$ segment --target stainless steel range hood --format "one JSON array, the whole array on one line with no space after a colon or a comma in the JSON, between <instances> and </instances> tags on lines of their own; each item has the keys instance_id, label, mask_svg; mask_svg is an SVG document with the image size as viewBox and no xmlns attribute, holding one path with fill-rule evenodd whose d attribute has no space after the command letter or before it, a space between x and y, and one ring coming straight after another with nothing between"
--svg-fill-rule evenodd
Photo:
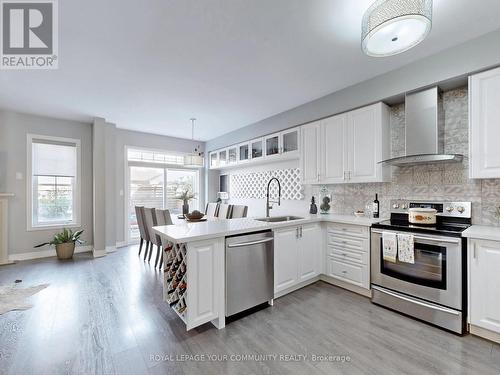
<instances>
[{"instance_id":1,"label":"stainless steel range hood","mask_svg":"<svg viewBox=\"0 0 500 375\"><path fill-rule=\"evenodd\" d=\"M438 86L416 93L407 94L405 100L405 155L398 157L382 161L381 163L398 166L433 163L456 162L461 162L464 155L454 154L444 154L444 113L442 99Z\"/></svg>"}]
</instances>

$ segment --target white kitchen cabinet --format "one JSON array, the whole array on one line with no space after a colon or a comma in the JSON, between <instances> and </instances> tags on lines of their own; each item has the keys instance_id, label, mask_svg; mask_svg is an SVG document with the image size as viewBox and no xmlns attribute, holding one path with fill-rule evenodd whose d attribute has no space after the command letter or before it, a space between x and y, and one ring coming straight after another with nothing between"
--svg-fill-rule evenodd
<instances>
[{"instance_id":1,"label":"white kitchen cabinet","mask_svg":"<svg viewBox=\"0 0 500 375\"><path fill-rule=\"evenodd\" d=\"M348 166L347 139L347 113L324 119L321 124L320 153L320 182L326 184L344 183Z\"/></svg>"},{"instance_id":2,"label":"white kitchen cabinet","mask_svg":"<svg viewBox=\"0 0 500 375\"><path fill-rule=\"evenodd\" d=\"M261 137L260 139L252 140L250 143L250 157L252 161L262 158L264 154L263 151L263 140Z\"/></svg>"},{"instance_id":3,"label":"white kitchen cabinet","mask_svg":"<svg viewBox=\"0 0 500 375\"><path fill-rule=\"evenodd\" d=\"M480 334L482 336L500 342L500 301L498 288L500 284L500 242L483 240L469 239L469 294L471 332Z\"/></svg>"},{"instance_id":4,"label":"white kitchen cabinet","mask_svg":"<svg viewBox=\"0 0 500 375\"><path fill-rule=\"evenodd\" d=\"M218 159L218 151L213 151L215 152L210 152L209 157L209 164L211 169L216 168L219 166Z\"/></svg>"},{"instance_id":5,"label":"white kitchen cabinet","mask_svg":"<svg viewBox=\"0 0 500 375\"><path fill-rule=\"evenodd\" d=\"M347 133L348 165L348 183L355 183L378 182L388 181L389 175L390 167L384 167L378 162L390 158L390 132L389 109L384 103L378 103L348 113Z\"/></svg>"},{"instance_id":6,"label":"white kitchen cabinet","mask_svg":"<svg viewBox=\"0 0 500 375\"><path fill-rule=\"evenodd\" d=\"M265 154L267 158L279 156L281 152L281 148L280 133L275 133L264 137L265 150Z\"/></svg>"},{"instance_id":7,"label":"white kitchen cabinet","mask_svg":"<svg viewBox=\"0 0 500 375\"><path fill-rule=\"evenodd\" d=\"M228 160L227 165L233 165L237 163L238 161L238 147L236 146L232 146L228 148Z\"/></svg>"},{"instance_id":8,"label":"white kitchen cabinet","mask_svg":"<svg viewBox=\"0 0 500 375\"><path fill-rule=\"evenodd\" d=\"M344 284L350 284L354 286L368 291L370 288L370 232L368 227L359 226L347 224L329 224L327 229L326 248L326 275L334 280L338 280Z\"/></svg>"},{"instance_id":9,"label":"white kitchen cabinet","mask_svg":"<svg viewBox=\"0 0 500 375\"><path fill-rule=\"evenodd\" d=\"M264 137L265 149L265 154L267 158L275 157L279 157L283 155L290 155L298 152L299 147L299 135L300 127L290 129L277 133L272 134Z\"/></svg>"},{"instance_id":10,"label":"white kitchen cabinet","mask_svg":"<svg viewBox=\"0 0 500 375\"><path fill-rule=\"evenodd\" d=\"M322 235L321 227L318 225L308 225L299 227L298 256L299 261L298 274L298 281L303 282L316 277L321 273L321 249L322 243L321 239Z\"/></svg>"},{"instance_id":11,"label":"white kitchen cabinet","mask_svg":"<svg viewBox=\"0 0 500 375\"><path fill-rule=\"evenodd\" d=\"M390 180L390 167L379 164L380 161L390 158L389 108L382 102L302 126L301 164L303 183L308 184L353 183L386 182Z\"/></svg>"},{"instance_id":12,"label":"white kitchen cabinet","mask_svg":"<svg viewBox=\"0 0 500 375\"><path fill-rule=\"evenodd\" d=\"M227 163L227 149L223 149L218 152L218 158L219 166L225 166Z\"/></svg>"},{"instance_id":13,"label":"white kitchen cabinet","mask_svg":"<svg viewBox=\"0 0 500 375\"><path fill-rule=\"evenodd\" d=\"M302 127L301 132L301 140L302 142L300 150L301 154L300 161L302 177L302 184L315 184L320 182L320 136L321 122L318 121Z\"/></svg>"},{"instance_id":14,"label":"white kitchen cabinet","mask_svg":"<svg viewBox=\"0 0 500 375\"><path fill-rule=\"evenodd\" d=\"M500 124L500 68L491 70L473 75L469 77L469 155L470 159L469 168L469 172L470 178L500 178Z\"/></svg>"},{"instance_id":15,"label":"white kitchen cabinet","mask_svg":"<svg viewBox=\"0 0 500 375\"><path fill-rule=\"evenodd\" d=\"M224 297L225 279L224 275L225 263L225 242L223 237L209 240L196 241L185 244L176 244L164 251L163 290L164 301L169 304L186 325L187 330L191 329L211 321L217 328L223 328L225 324L225 301Z\"/></svg>"},{"instance_id":16,"label":"white kitchen cabinet","mask_svg":"<svg viewBox=\"0 0 500 375\"><path fill-rule=\"evenodd\" d=\"M276 294L291 288L298 286L304 286L304 283L315 278L321 273L322 235L321 226L318 224L308 224L310 225L295 226L282 228L274 230L274 293Z\"/></svg>"},{"instance_id":17,"label":"white kitchen cabinet","mask_svg":"<svg viewBox=\"0 0 500 375\"><path fill-rule=\"evenodd\" d=\"M288 228L279 229L274 231L274 292L276 293L289 288L296 284L298 279L298 266L297 251L298 227L286 227Z\"/></svg>"},{"instance_id":18,"label":"white kitchen cabinet","mask_svg":"<svg viewBox=\"0 0 500 375\"><path fill-rule=\"evenodd\" d=\"M261 164L269 162L281 161L295 159L299 158L300 132L300 126L259 138L244 142L240 144L213 151L209 153L209 169L219 169L232 168L239 164Z\"/></svg>"},{"instance_id":19,"label":"white kitchen cabinet","mask_svg":"<svg viewBox=\"0 0 500 375\"><path fill-rule=\"evenodd\" d=\"M238 163L245 163L249 162L250 158L250 143L248 142L246 142L239 145L238 146Z\"/></svg>"},{"instance_id":20,"label":"white kitchen cabinet","mask_svg":"<svg viewBox=\"0 0 500 375\"><path fill-rule=\"evenodd\" d=\"M288 155L290 154L297 153L299 149L300 128L294 128L281 132L281 137L282 145L281 150L282 154Z\"/></svg>"}]
</instances>

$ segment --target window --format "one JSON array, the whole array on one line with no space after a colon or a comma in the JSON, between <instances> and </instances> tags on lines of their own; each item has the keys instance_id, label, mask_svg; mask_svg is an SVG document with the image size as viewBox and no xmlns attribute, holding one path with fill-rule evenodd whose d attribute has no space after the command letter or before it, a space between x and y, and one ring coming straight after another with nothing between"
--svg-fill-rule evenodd
<instances>
[{"instance_id":1,"label":"window","mask_svg":"<svg viewBox=\"0 0 500 375\"><path fill-rule=\"evenodd\" d=\"M80 214L79 210L80 204L79 172L80 164L80 141L73 139L28 135L28 189L29 193L28 206L28 230L44 229L50 227L80 226Z\"/></svg>"},{"instance_id":2,"label":"window","mask_svg":"<svg viewBox=\"0 0 500 375\"><path fill-rule=\"evenodd\" d=\"M128 149L127 156L129 161L152 163L166 164L184 166L184 155L182 154L153 151L134 149Z\"/></svg>"},{"instance_id":3,"label":"window","mask_svg":"<svg viewBox=\"0 0 500 375\"><path fill-rule=\"evenodd\" d=\"M181 214L183 202L175 197L187 189L196 196L188 203L191 211L200 209L199 199L200 185L199 169L183 168L184 162L183 154L168 152L127 148L126 152L128 168L128 238L132 240L140 238L135 211L135 206L141 206L169 210L171 214Z\"/></svg>"}]
</instances>

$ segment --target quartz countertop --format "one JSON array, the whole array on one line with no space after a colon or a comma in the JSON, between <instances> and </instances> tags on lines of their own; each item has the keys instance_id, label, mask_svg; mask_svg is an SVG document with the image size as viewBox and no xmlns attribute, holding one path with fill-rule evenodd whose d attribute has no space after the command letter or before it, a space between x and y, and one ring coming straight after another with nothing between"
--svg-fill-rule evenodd
<instances>
[{"instance_id":1,"label":"quartz countertop","mask_svg":"<svg viewBox=\"0 0 500 375\"><path fill-rule=\"evenodd\" d=\"M153 228L156 233L175 243L185 243L195 241L211 239L257 231L280 228L283 227L301 225L318 222L326 222L359 225L368 227L375 223L385 220L385 218L376 219L365 217L359 218L353 215L330 214L304 215L299 215L302 219L272 223L259 221L254 218L224 219L212 218L204 222L190 223L183 220L174 220L175 225L159 226Z\"/></svg>"},{"instance_id":2,"label":"quartz countertop","mask_svg":"<svg viewBox=\"0 0 500 375\"><path fill-rule=\"evenodd\" d=\"M473 225L468 228L462 233L463 237L478 239L497 241L500 241L500 227L491 226L477 225Z\"/></svg>"}]
</instances>

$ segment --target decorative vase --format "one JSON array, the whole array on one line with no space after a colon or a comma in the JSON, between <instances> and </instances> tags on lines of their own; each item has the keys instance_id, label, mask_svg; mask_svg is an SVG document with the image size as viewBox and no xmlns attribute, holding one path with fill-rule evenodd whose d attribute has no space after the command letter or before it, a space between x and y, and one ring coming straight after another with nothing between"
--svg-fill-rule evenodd
<instances>
[{"instance_id":1,"label":"decorative vase","mask_svg":"<svg viewBox=\"0 0 500 375\"><path fill-rule=\"evenodd\" d=\"M185 201L182 207L183 216L184 215L189 214L189 205L187 201Z\"/></svg>"},{"instance_id":2,"label":"decorative vase","mask_svg":"<svg viewBox=\"0 0 500 375\"><path fill-rule=\"evenodd\" d=\"M62 260L71 259L73 256L75 248L75 243L73 242L69 242L67 243L57 244L56 247L56 252L58 259Z\"/></svg>"},{"instance_id":3,"label":"decorative vase","mask_svg":"<svg viewBox=\"0 0 500 375\"><path fill-rule=\"evenodd\" d=\"M330 202L331 204L331 196L330 192L326 186L322 186L320 190L320 203L319 201L320 207L320 213L323 214L328 214L330 211L331 207Z\"/></svg>"}]
</instances>

